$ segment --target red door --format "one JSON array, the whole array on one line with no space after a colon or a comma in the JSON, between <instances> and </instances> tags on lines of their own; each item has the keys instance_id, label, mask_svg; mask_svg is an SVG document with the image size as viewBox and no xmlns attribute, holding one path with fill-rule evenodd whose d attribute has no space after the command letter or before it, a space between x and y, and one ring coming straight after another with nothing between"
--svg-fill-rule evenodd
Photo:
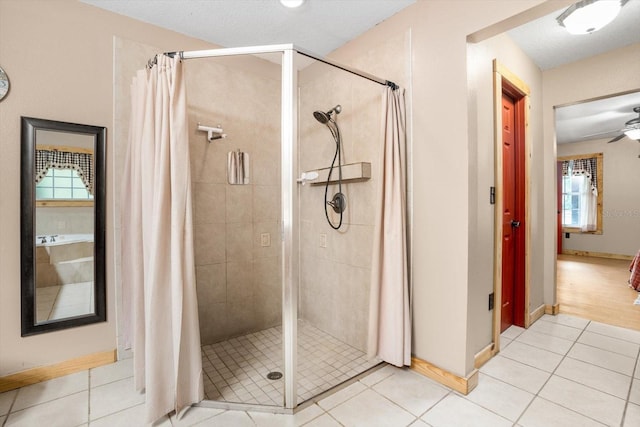
<instances>
[{"instance_id":1,"label":"red door","mask_svg":"<svg viewBox=\"0 0 640 427\"><path fill-rule=\"evenodd\" d=\"M562 254L563 238L562 213L562 204L563 200L562 193L562 162L557 162L557 254Z\"/></svg>"},{"instance_id":2,"label":"red door","mask_svg":"<svg viewBox=\"0 0 640 427\"><path fill-rule=\"evenodd\" d=\"M515 142L515 109L514 100L505 94L502 95L502 137L503 145L502 149L503 167L503 202L502 235L502 300L501 323L501 332L507 329L513 322L515 266L515 239L514 232L516 228L514 221L518 221L515 215L516 204L515 183L516 172L515 167L516 163Z\"/></svg>"},{"instance_id":3,"label":"red door","mask_svg":"<svg viewBox=\"0 0 640 427\"><path fill-rule=\"evenodd\" d=\"M524 170L524 104L523 99L515 99L506 93L502 95L502 127L503 189L502 236L502 287L501 332L513 324L524 327L524 266L525 260L524 247L524 183L525 179Z\"/></svg>"}]
</instances>

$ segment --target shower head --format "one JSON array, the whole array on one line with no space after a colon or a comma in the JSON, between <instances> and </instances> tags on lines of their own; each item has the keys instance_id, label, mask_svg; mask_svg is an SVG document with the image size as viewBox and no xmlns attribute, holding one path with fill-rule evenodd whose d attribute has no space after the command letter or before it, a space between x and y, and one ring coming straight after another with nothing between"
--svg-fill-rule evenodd
<instances>
[{"instance_id":1,"label":"shower head","mask_svg":"<svg viewBox=\"0 0 640 427\"><path fill-rule=\"evenodd\" d=\"M329 119L329 115L327 113L320 111L315 111L313 114L316 120L321 123L324 124L328 123Z\"/></svg>"},{"instance_id":2,"label":"shower head","mask_svg":"<svg viewBox=\"0 0 640 427\"><path fill-rule=\"evenodd\" d=\"M315 111L313 114L316 120L322 124L326 124L330 121L331 115L334 111L337 115L338 114L340 113L342 109L341 105L336 105L335 107L325 113L326 112L319 111Z\"/></svg>"}]
</instances>

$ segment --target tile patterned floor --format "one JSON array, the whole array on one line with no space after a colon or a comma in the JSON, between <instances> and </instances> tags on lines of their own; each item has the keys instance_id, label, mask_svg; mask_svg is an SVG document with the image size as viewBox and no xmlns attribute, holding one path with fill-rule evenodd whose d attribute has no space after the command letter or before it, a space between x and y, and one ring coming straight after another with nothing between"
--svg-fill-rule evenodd
<instances>
[{"instance_id":1,"label":"tile patterned floor","mask_svg":"<svg viewBox=\"0 0 640 427\"><path fill-rule=\"evenodd\" d=\"M207 399L230 402L282 406L284 379L270 380L265 377L268 373L274 371L283 372L282 355L282 327L274 327L268 329L211 345L207 345L202 347L205 391ZM348 345L302 320L298 320L298 402L303 402L363 372L377 364L368 360L363 352Z\"/></svg>"},{"instance_id":2,"label":"tile patterned floor","mask_svg":"<svg viewBox=\"0 0 640 427\"><path fill-rule=\"evenodd\" d=\"M640 332L619 328L564 315L543 317L528 330L512 327L502 335L502 352L480 369L479 386L465 397L411 371L387 366L293 415L224 410L199 407L192 408L179 420L172 416L159 421L154 426L262 427L403 426L421 427L434 426L513 426L524 427L611 426L640 427ZM64 427L87 426L93 427L144 426L144 397L134 392L130 359L116 363L0 394L0 426L53 426Z\"/></svg>"}]
</instances>

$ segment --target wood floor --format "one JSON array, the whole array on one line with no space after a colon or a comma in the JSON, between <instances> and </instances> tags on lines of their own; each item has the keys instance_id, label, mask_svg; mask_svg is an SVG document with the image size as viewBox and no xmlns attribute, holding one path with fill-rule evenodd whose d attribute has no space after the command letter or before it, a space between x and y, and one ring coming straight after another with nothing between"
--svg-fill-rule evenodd
<instances>
[{"instance_id":1,"label":"wood floor","mask_svg":"<svg viewBox=\"0 0 640 427\"><path fill-rule=\"evenodd\" d=\"M577 316L600 322L633 329L640 330L640 305L632 305L639 293L632 289L628 285L630 261L570 255L558 255L557 270L557 298L560 305L560 312Z\"/></svg>"}]
</instances>

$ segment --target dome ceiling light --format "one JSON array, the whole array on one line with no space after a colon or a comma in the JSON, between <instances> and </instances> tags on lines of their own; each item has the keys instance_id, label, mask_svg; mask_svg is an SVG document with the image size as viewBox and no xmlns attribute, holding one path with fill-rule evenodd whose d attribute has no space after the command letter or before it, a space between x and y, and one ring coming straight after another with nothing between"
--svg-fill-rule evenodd
<instances>
[{"instance_id":1,"label":"dome ceiling light","mask_svg":"<svg viewBox=\"0 0 640 427\"><path fill-rule=\"evenodd\" d=\"M556 19L560 25L564 27L571 34L579 35L582 34L589 34L599 30L614 20L619 13L622 7L628 0L583 0L574 4L567 9L559 16Z\"/></svg>"}]
</instances>

